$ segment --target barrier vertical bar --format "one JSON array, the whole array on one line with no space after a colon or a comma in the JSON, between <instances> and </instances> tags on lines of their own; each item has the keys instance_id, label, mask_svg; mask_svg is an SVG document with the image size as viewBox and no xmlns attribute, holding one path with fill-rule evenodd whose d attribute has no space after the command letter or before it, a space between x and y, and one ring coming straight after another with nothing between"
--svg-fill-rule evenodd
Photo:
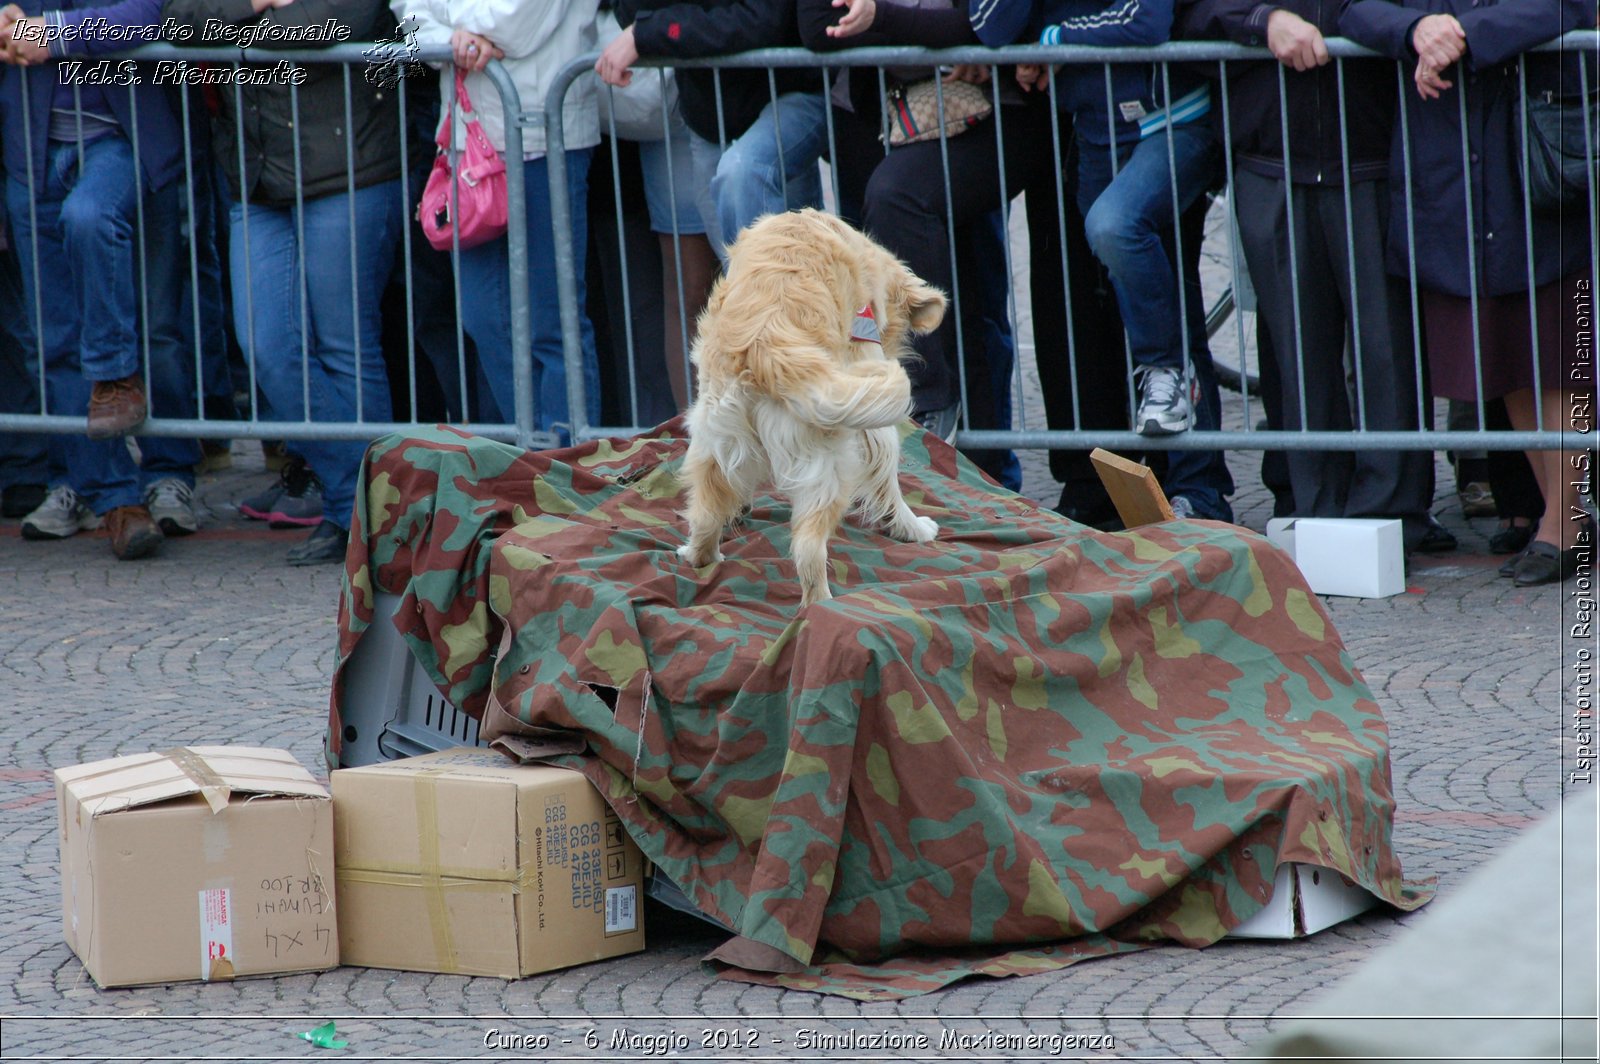
<instances>
[{"instance_id":1,"label":"barrier vertical bar","mask_svg":"<svg viewBox=\"0 0 1600 1064\"><path fill-rule=\"evenodd\" d=\"M1345 75L1343 58L1335 58L1337 84L1344 222L1350 294L1348 313L1350 317L1350 331L1354 348L1353 354L1356 407L1356 426L1359 431L1366 431L1367 425L1364 380L1364 354L1361 330L1359 283L1354 238L1353 196L1351 181Z\"/></svg>"},{"instance_id":2,"label":"barrier vertical bar","mask_svg":"<svg viewBox=\"0 0 1600 1064\"><path fill-rule=\"evenodd\" d=\"M1246 341L1243 322L1243 310L1239 305L1237 295L1240 291L1238 209L1232 146L1231 107L1228 87L1227 64L1225 60L1218 62L1219 69L1220 103L1223 127L1222 131L1225 174L1228 191L1228 217L1230 268L1230 289L1234 296L1236 340L1240 369L1240 389L1242 422L1246 431L1253 431L1253 420L1250 414L1250 398L1246 360ZM1261 355L1258 347L1258 363Z\"/></svg>"},{"instance_id":3,"label":"barrier vertical bar","mask_svg":"<svg viewBox=\"0 0 1600 1064\"><path fill-rule=\"evenodd\" d=\"M1542 428L1545 423L1541 382L1541 367L1533 227L1530 183L1525 179L1522 183L1522 199L1525 241L1527 292L1533 379L1533 395L1536 427ZM1528 107L1525 56L1518 56L1517 73L1519 85L1520 130L1521 174L1530 174L1530 148L1528 136Z\"/></svg>"},{"instance_id":4,"label":"barrier vertical bar","mask_svg":"<svg viewBox=\"0 0 1600 1064\"><path fill-rule=\"evenodd\" d=\"M528 255L528 231L521 101L509 72L498 59L486 66L485 73L500 93L503 107L508 205L508 261L516 439L519 446L530 449L534 444L535 411L532 390L532 328ZM551 193L558 293L564 347L572 348L567 352L569 407L573 440L578 440L584 390L582 376L581 343L574 285L574 254L571 241L570 205L566 179L564 142L560 136L561 98L555 95L554 117L547 113L546 163ZM548 138L550 129L558 131L554 141Z\"/></svg>"},{"instance_id":5,"label":"barrier vertical bar","mask_svg":"<svg viewBox=\"0 0 1600 1064\"><path fill-rule=\"evenodd\" d=\"M193 185L195 172L192 147L190 95L186 88L179 92L184 145L185 194L189 233L188 248L190 275L191 318L193 331L196 398L196 409L199 419L206 421L204 376L202 350L203 337L199 287L196 202Z\"/></svg>"},{"instance_id":6,"label":"barrier vertical bar","mask_svg":"<svg viewBox=\"0 0 1600 1064\"><path fill-rule=\"evenodd\" d=\"M1074 429L1082 429L1080 396L1078 384L1075 319L1073 313L1071 276L1067 246L1065 176L1062 172L1063 156L1056 82L1054 66L1045 63L1052 134L1053 169L1055 173L1054 190L1056 198L1058 239L1063 281L1063 301L1067 318L1067 349L1070 379L1070 395ZM1037 363L1040 356L1036 336L1035 357Z\"/></svg>"},{"instance_id":7,"label":"barrier vertical bar","mask_svg":"<svg viewBox=\"0 0 1600 1064\"><path fill-rule=\"evenodd\" d=\"M1467 85L1464 79L1458 78L1457 90L1462 172L1464 179L1464 197L1463 201L1466 229L1470 305L1472 322L1472 339L1476 400L1480 408L1480 426L1482 422L1481 408L1484 402L1482 367L1482 343L1479 310L1478 250L1473 208L1466 102L1465 98Z\"/></svg>"},{"instance_id":8,"label":"barrier vertical bar","mask_svg":"<svg viewBox=\"0 0 1600 1064\"><path fill-rule=\"evenodd\" d=\"M1407 242L1408 274L1414 359L1417 423L1419 431L1428 425L1425 397L1423 360L1425 356L1421 335L1421 317L1416 256L1415 206L1409 122L1410 101L1407 96L1406 78L1403 65L1397 61L1394 65L1398 84L1398 106L1401 137L1402 164ZM1485 429L1484 414L1480 403L1478 414L1480 432Z\"/></svg>"},{"instance_id":9,"label":"barrier vertical bar","mask_svg":"<svg viewBox=\"0 0 1600 1064\"><path fill-rule=\"evenodd\" d=\"M1280 128L1283 147L1285 212L1290 268L1291 303L1294 328L1294 338L1300 433L1308 432L1308 407L1306 398L1303 323L1299 286L1300 276L1296 235L1296 220L1293 207L1293 183L1289 133L1286 78L1284 66L1280 63L1276 67L1279 100Z\"/></svg>"},{"instance_id":10,"label":"barrier vertical bar","mask_svg":"<svg viewBox=\"0 0 1600 1064\"><path fill-rule=\"evenodd\" d=\"M361 332L361 288L355 196L354 132L351 77L349 64L341 64L343 97L346 163L347 167L347 204L350 236L351 310L355 365L356 422L366 421L364 410L364 385L365 371ZM380 292L373 294L375 298L382 298Z\"/></svg>"},{"instance_id":11,"label":"barrier vertical bar","mask_svg":"<svg viewBox=\"0 0 1600 1064\"><path fill-rule=\"evenodd\" d=\"M621 162L617 147L620 142L616 132L615 119L615 95L613 86L605 85L603 91L608 92L607 127L611 143L610 157L614 208L618 224L617 239L619 267L623 281L622 290L625 359L628 369L629 398L633 421L637 424L639 411L637 361L632 307L629 258L624 222L624 209L621 186Z\"/></svg>"},{"instance_id":12,"label":"barrier vertical bar","mask_svg":"<svg viewBox=\"0 0 1600 1064\"><path fill-rule=\"evenodd\" d=\"M412 420L417 421L417 354L412 231L410 213L411 195L410 182L409 129L409 102L406 87L407 75L403 70L395 86L398 94L400 156L402 165L400 177L403 215L401 221L402 267L404 271L407 333L408 373L408 397ZM466 393L462 392L462 409L458 414L462 421L466 420Z\"/></svg>"}]
</instances>

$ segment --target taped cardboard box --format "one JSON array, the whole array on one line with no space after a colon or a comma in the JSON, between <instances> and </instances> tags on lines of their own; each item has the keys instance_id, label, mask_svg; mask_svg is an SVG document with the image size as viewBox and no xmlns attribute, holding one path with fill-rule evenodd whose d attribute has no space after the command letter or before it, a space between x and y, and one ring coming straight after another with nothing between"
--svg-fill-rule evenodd
<instances>
[{"instance_id":1,"label":"taped cardboard box","mask_svg":"<svg viewBox=\"0 0 1600 1064\"><path fill-rule=\"evenodd\" d=\"M582 774L563 769L515 764L492 750L462 747L376 765L333 771L331 784L335 800L336 868L340 906L341 956L347 965L514 978L642 950L643 857L606 803Z\"/></svg>"},{"instance_id":2,"label":"taped cardboard box","mask_svg":"<svg viewBox=\"0 0 1600 1064\"><path fill-rule=\"evenodd\" d=\"M200 746L128 756L56 770L64 937L99 986L108 987L323 970L339 964L338 935L332 895L333 822L330 795L287 751L254 747Z\"/></svg>"}]
</instances>

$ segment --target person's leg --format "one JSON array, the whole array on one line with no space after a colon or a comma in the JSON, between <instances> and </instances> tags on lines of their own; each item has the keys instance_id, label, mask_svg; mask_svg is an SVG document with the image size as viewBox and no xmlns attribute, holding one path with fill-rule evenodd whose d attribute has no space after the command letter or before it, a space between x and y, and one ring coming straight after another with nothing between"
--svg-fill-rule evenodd
<instances>
[{"instance_id":1,"label":"person's leg","mask_svg":"<svg viewBox=\"0 0 1600 1064\"><path fill-rule=\"evenodd\" d=\"M1573 516L1580 512L1579 477L1569 474L1577 467L1574 461L1577 452L1552 450L1525 452L1546 505L1539 519L1534 541L1569 550L1575 545L1578 529ZM1543 411L1536 411L1533 389L1522 389L1505 396L1505 405L1513 428L1520 431L1560 431L1571 428L1566 421L1571 405L1571 394L1552 388L1539 393Z\"/></svg>"},{"instance_id":2,"label":"person's leg","mask_svg":"<svg viewBox=\"0 0 1600 1064\"><path fill-rule=\"evenodd\" d=\"M712 186L722 238L731 242L743 228L763 214L822 205L819 160L826 149L826 98L819 93L787 93L768 103L752 125L728 146L720 161Z\"/></svg>"},{"instance_id":3,"label":"person's leg","mask_svg":"<svg viewBox=\"0 0 1600 1064\"><path fill-rule=\"evenodd\" d=\"M344 193L327 195L305 202L303 227L307 262L318 263L315 284L307 288L314 347L310 361L311 421L388 421L391 415L390 397L381 348L381 296L391 271L403 217L398 179ZM360 463L367 445L364 440L307 440L300 449L323 483L324 520L314 536L327 537L350 527Z\"/></svg>"},{"instance_id":4,"label":"person's leg","mask_svg":"<svg viewBox=\"0 0 1600 1064\"><path fill-rule=\"evenodd\" d=\"M15 308L13 314L0 317L0 410L10 413L41 414L39 363L26 317L24 291L14 247L0 248L0 306ZM47 437L42 434L0 431L0 491L3 495L3 517L22 517L42 502L49 475Z\"/></svg>"},{"instance_id":5,"label":"person's leg","mask_svg":"<svg viewBox=\"0 0 1600 1064\"><path fill-rule=\"evenodd\" d=\"M717 215L716 202L712 189L723 152L722 147L691 132L689 136L689 145L692 168L693 189L697 211L705 226L705 236L719 259L725 259L725 249L728 238L724 235Z\"/></svg>"},{"instance_id":6,"label":"person's leg","mask_svg":"<svg viewBox=\"0 0 1600 1064\"><path fill-rule=\"evenodd\" d=\"M1007 113L1006 157L1008 170L1021 172L1026 199L1029 240L1029 270L1035 354L1048 427L1053 430L1124 428L1127 423L1127 388L1120 317L1104 271L1087 243L1077 197L1077 159L1070 116L1062 113L1054 122L1048 98L1033 100L1019 112L1025 120L1017 125ZM1050 474L1063 484L1057 512L1085 523L1105 523L1115 518L1115 510L1089 460L1087 449L1056 449L1049 452ZM1040 144L1056 144L1059 135L1059 150L1039 151Z\"/></svg>"},{"instance_id":7,"label":"person's leg","mask_svg":"<svg viewBox=\"0 0 1600 1064\"><path fill-rule=\"evenodd\" d=\"M181 186L174 182L145 195L141 301L149 350L150 408L152 416L189 419L199 415L198 395L204 388L204 360L195 348L184 343L184 319L193 319L192 280L188 275L188 249L183 239ZM139 439L141 480L146 496L158 481L175 480L189 490L194 486L194 466L200 461L201 449L196 439L146 436ZM172 513L162 529L169 534L183 534L194 531L192 507L187 515Z\"/></svg>"},{"instance_id":8,"label":"person's leg","mask_svg":"<svg viewBox=\"0 0 1600 1064\"><path fill-rule=\"evenodd\" d=\"M1276 362L1282 424L1285 430L1349 431L1351 424L1346 397L1344 364L1346 317L1338 286L1329 283L1330 256L1344 247L1342 239L1331 245L1319 220L1322 214L1317 202L1327 191L1308 186L1293 187L1293 215L1285 199L1284 182L1240 169L1234 175L1235 195L1251 208L1239 212L1240 241L1256 292L1259 319L1266 324ZM1288 451L1286 457L1298 517L1344 517L1349 486L1350 458L1349 452ZM1342 206L1342 192L1332 193Z\"/></svg>"},{"instance_id":9,"label":"person's leg","mask_svg":"<svg viewBox=\"0 0 1600 1064\"><path fill-rule=\"evenodd\" d=\"M1178 210L1184 210L1198 198L1211 180L1215 159L1215 139L1208 122L1198 121L1171 130L1171 164L1167 134L1153 135L1138 143L1127 155L1116 175L1093 200L1084 220L1090 245L1110 272L1137 367L1182 369L1184 348L1177 279L1163 237L1175 224L1173 183L1176 178ZM1097 157L1105 150L1088 147L1084 160L1094 158L1097 171L1105 162ZM1080 188L1080 204L1089 189Z\"/></svg>"},{"instance_id":10,"label":"person's leg","mask_svg":"<svg viewBox=\"0 0 1600 1064\"><path fill-rule=\"evenodd\" d=\"M1388 276L1385 258L1389 195L1386 181L1356 183L1349 190L1351 217L1347 230L1343 194L1327 189L1318 208L1330 250L1330 273L1350 314L1360 372L1357 410L1352 411L1357 432L1417 429L1420 421L1418 376L1408 289L1401 279ZM1398 517L1404 522L1406 549L1415 549L1430 532L1432 452L1413 450L1375 451L1362 449L1351 456L1352 469L1343 517Z\"/></svg>"},{"instance_id":11,"label":"person's leg","mask_svg":"<svg viewBox=\"0 0 1600 1064\"><path fill-rule=\"evenodd\" d=\"M65 192L57 202L53 226L44 211L39 214L39 290L29 292L29 304L44 298L47 320L67 301L44 297L44 293L70 293L72 325L71 349L46 354L56 368L47 372L52 412L74 416L88 413L92 382L119 379L139 373L133 276L134 175L131 148L121 136L107 136L83 146L54 145L51 156L51 175L46 187ZM94 439L75 435L62 437L64 463L70 482L97 515L143 504L138 472L123 438ZM23 258L24 285L32 285L32 264Z\"/></svg>"},{"instance_id":12,"label":"person's leg","mask_svg":"<svg viewBox=\"0 0 1600 1064\"><path fill-rule=\"evenodd\" d=\"M1184 307L1187 313L1187 356L1193 368L1194 388L1193 426L1203 431L1220 429L1221 411L1220 393L1206 334L1204 298L1200 282L1200 263L1208 201L1197 198L1184 212L1179 221L1183 265L1181 283L1185 286ZM1175 501L1181 496L1196 517L1231 522L1234 516L1228 500L1235 488L1222 450L1186 450L1167 452L1167 468L1161 476L1161 484ZM1175 510L1185 507L1174 501Z\"/></svg>"},{"instance_id":13,"label":"person's leg","mask_svg":"<svg viewBox=\"0 0 1600 1064\"><path fill-rule=\"evenodd\" d=\"M532 327L534 426L541 431L553 431L557 425L569 426L567 378L555 278L556 269L547 162L542 158L524 163L527 206L529 293ZM509 320L510 290L504 238L462 252L463 318L477 345L485 381L499 418L508 424L516 419ZM592 324L584 312L587 220L587 176L593 150L567 152L568 186L571 199L574 254L580 317L580 337L585 365L587 420L593 425L599 418L599 378Z\"/></svg>"},{"instance_id":14,"label":"person's leg","mask_svg":"<svg viewBox=\"0 0 1600 1064\"><path fill-rule=\"evenodd\" d=\"M1012 378L1017 356L1009 311L1010 291L1005 220L998 209L969 223L957 231L957 268L972 307L960 323L967 355L966 392L963 427L1006 430L1012 428ZM990 449L966 449L962 452L1002 486L1020 493L1022 485L1021 463L1014 451L1004 448Z\"/></svg>"},{"instance_id":15,"label":"person's leg","mask_svg":"<svg viewBox=\"0 0 1600 1064\"><path fill-rule=\"evenodd\" d=\"M556 272L548 174L545 158L525 164L526 175L530 296L533 325L533 372L536 427L542 431L555 431L564 439L574 420L569 412L568 381L555 278ZM567 179L572 209L571 220L586 404L583 419L592 425L598 423L600 406L598 363L595 348L593 327L585 311L586 291L585 287L588 173L593 149L567 152Z\"/></svg>"},{"instance_id":16,"label":"person's leg","mask_svg":"<svg viewBox=\"0 0 1600 1064\"><path fill-rule=\"evenodd\" d=\"M309 349L309 320L302 312L302 286L297 228L291 210L235 202L229 207L229 251L231 305L242 354L245 381L253 380L259 396L257 415L261 421L299 421L305 418L310 374L303 352ZM294 457L280 466L280 482L238 502L240 514L284 528L320 524L323 508L321 491L305 468L301 441L289 442Z\"/></svg>"},{"instance_id":17,"label":"person's leg","mask_svg":"<svg viewBox=\"0 0 1600 1064\"><path fill-rule=\"evenodd\" d=\"M592 160L587 209L587 314L594 326L601 383L601 419L608 426L649 426L664 420L675 411L666 371L662 260L659 242L652 228L643 168L643 146L635 142L602 137Z\"/></svg>"},{"instance_id":18,"label":"person's leg","mask_svg":"<svg viewBox=\"0 0 1600 1064\"><path fill-rule=\"evenodd\" d=\"M60 222L67 263L72 272L71 290L84 316L80 324L80 361L84 378L91 382L119 380L137 373L141 364L136 326L138 301L135 285L135 230L137 206L132 145L120 135L100 137L81 147L82 164L61 207Z\"/></svg>"},{"instance_id":19,"label":"person's leg","mask_svg":"<svg viewBox=\"0 0 1600 1064\"><path fill-rule=\"evenodd\" d=\"M681 411L689 406L691 369L687 358L695 334L695 323L708 298L717 271L717 259L705 235L706 227L699 213L694 188L694 164L689 131L675 112L670 137L659 141L642 143L639 147L645 190L649 205L652 229L659 235L664 331L663 358L672 401L668 411ZM638 384L642 392L647 381L640 379Z\"/></svg>"},{"instance_id":20,"label":"person's leg","mask_svg":"<svg viewBox=\"0 0 1600 1064\"><path fill-rule=\"evenodd\" d=\"M941 146L938 141L924 141L893 149L874 170L866 186L863 211L863 230L903 261L919 278L951 295L950 307L938 329L915 340L914 348L920 359L906 366L911 377L914 417L954 410L961 399L955 333L963 316L973 310L963 304L977 296L975 290L957 292L950 253L950 226L960 227L1000 206L996 147L991 126L987 123L947 142L951 187L948 202L942 179L930 180L928 175L942 172ZM965 355L970 362L978 353L968 350Z\"/></svg>"}]
</instances>

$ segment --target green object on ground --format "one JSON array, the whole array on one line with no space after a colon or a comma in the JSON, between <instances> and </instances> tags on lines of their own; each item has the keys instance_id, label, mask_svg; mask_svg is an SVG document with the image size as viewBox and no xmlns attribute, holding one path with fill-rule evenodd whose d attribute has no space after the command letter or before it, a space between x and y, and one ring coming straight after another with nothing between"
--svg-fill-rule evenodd
<instances>
[{"instance_id":1,"label":"green object on ground","mask_svg":"<svg viewBox=\"0 0 1600 1064\"><path fill-rule=\"evenodd\" d=\"M336 1024L331 1021L309 1031L299 1033L298 1037L304 1039L321 1048L341 1049L347 1047L348 1041L336 1038Z\"/></svg>"}]
</instances>

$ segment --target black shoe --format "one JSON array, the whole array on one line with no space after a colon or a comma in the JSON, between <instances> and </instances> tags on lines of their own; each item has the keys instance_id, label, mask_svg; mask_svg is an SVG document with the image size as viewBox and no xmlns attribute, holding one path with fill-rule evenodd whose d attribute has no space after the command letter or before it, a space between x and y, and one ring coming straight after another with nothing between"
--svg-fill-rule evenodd
<instances>
[{"instance_id":1,"label":"black shoe","mask_svg":"<svg viewBox=\"0 0 1600 1064\"><path fill-rule=\"evenodd\" d=\"M1458 549L1458 539L1430 514L1427 519L1427 528L1421 538L1413 549L1417 552L1428 554L1446 553Z\"/></svg>"},{"instance_id":2,"label":"black shoe","mask_svg":"<svg viewBox=\"0 0 1600 1064\"><path fill-rule=\"evenodd\" d=\"M1549 543L1534 540L1518 559L1513 575L1515 586L1522 587L1535 586L1563 580L1575 572L1579 554L1579 548L1560 549Z\"/></svg>"},{"instance_id":3,"label":"black shoe","mask_svg":"<svg viewBox=\"0 0 1600 1064\"><path fill-rule=\"evenodd\" d=\"M345 559L348 541L348 531L328 520L323 520L310 534L306 540L289 551L287 555L288 564L294 566L341 562Z\"/></svg>"},{"instance_id":4,"label":"black shoe","mask_svg":"<svg viewBox=\"0 0 1600 1064\"><path fill-rule=\"evenodd\" d=\"M0 490L0 517L9 518L19 518L27 516L43 504L48 493L46 484L15 484Z\"/></svg>"},{"instance_id":5,"label":"black shoe","mask_svg":"<svg viewBox=\"0 0 1600 1064\"><path fill-rule=\"evenodd\" d=\"M1499 555L1509 554L1520 555L1532 540L1535 533L1535 526L1531 524L1522 526L1511 525L1497 531L1489 538L1489 548L1491 553Z\"/></svg>"},{"instance_id":6,"label":"black shoe","mask_svg":"<svg viewBox=\"0 0 1600 1064\"><path fill-rule=\"evenodd\" d=\"M1524 551L1519 551L1504 562L1497 570L1498 575L1503 578L1510 578L1515 576L1517 566L1523 557Z\"/></svg>"}]
</instances>

